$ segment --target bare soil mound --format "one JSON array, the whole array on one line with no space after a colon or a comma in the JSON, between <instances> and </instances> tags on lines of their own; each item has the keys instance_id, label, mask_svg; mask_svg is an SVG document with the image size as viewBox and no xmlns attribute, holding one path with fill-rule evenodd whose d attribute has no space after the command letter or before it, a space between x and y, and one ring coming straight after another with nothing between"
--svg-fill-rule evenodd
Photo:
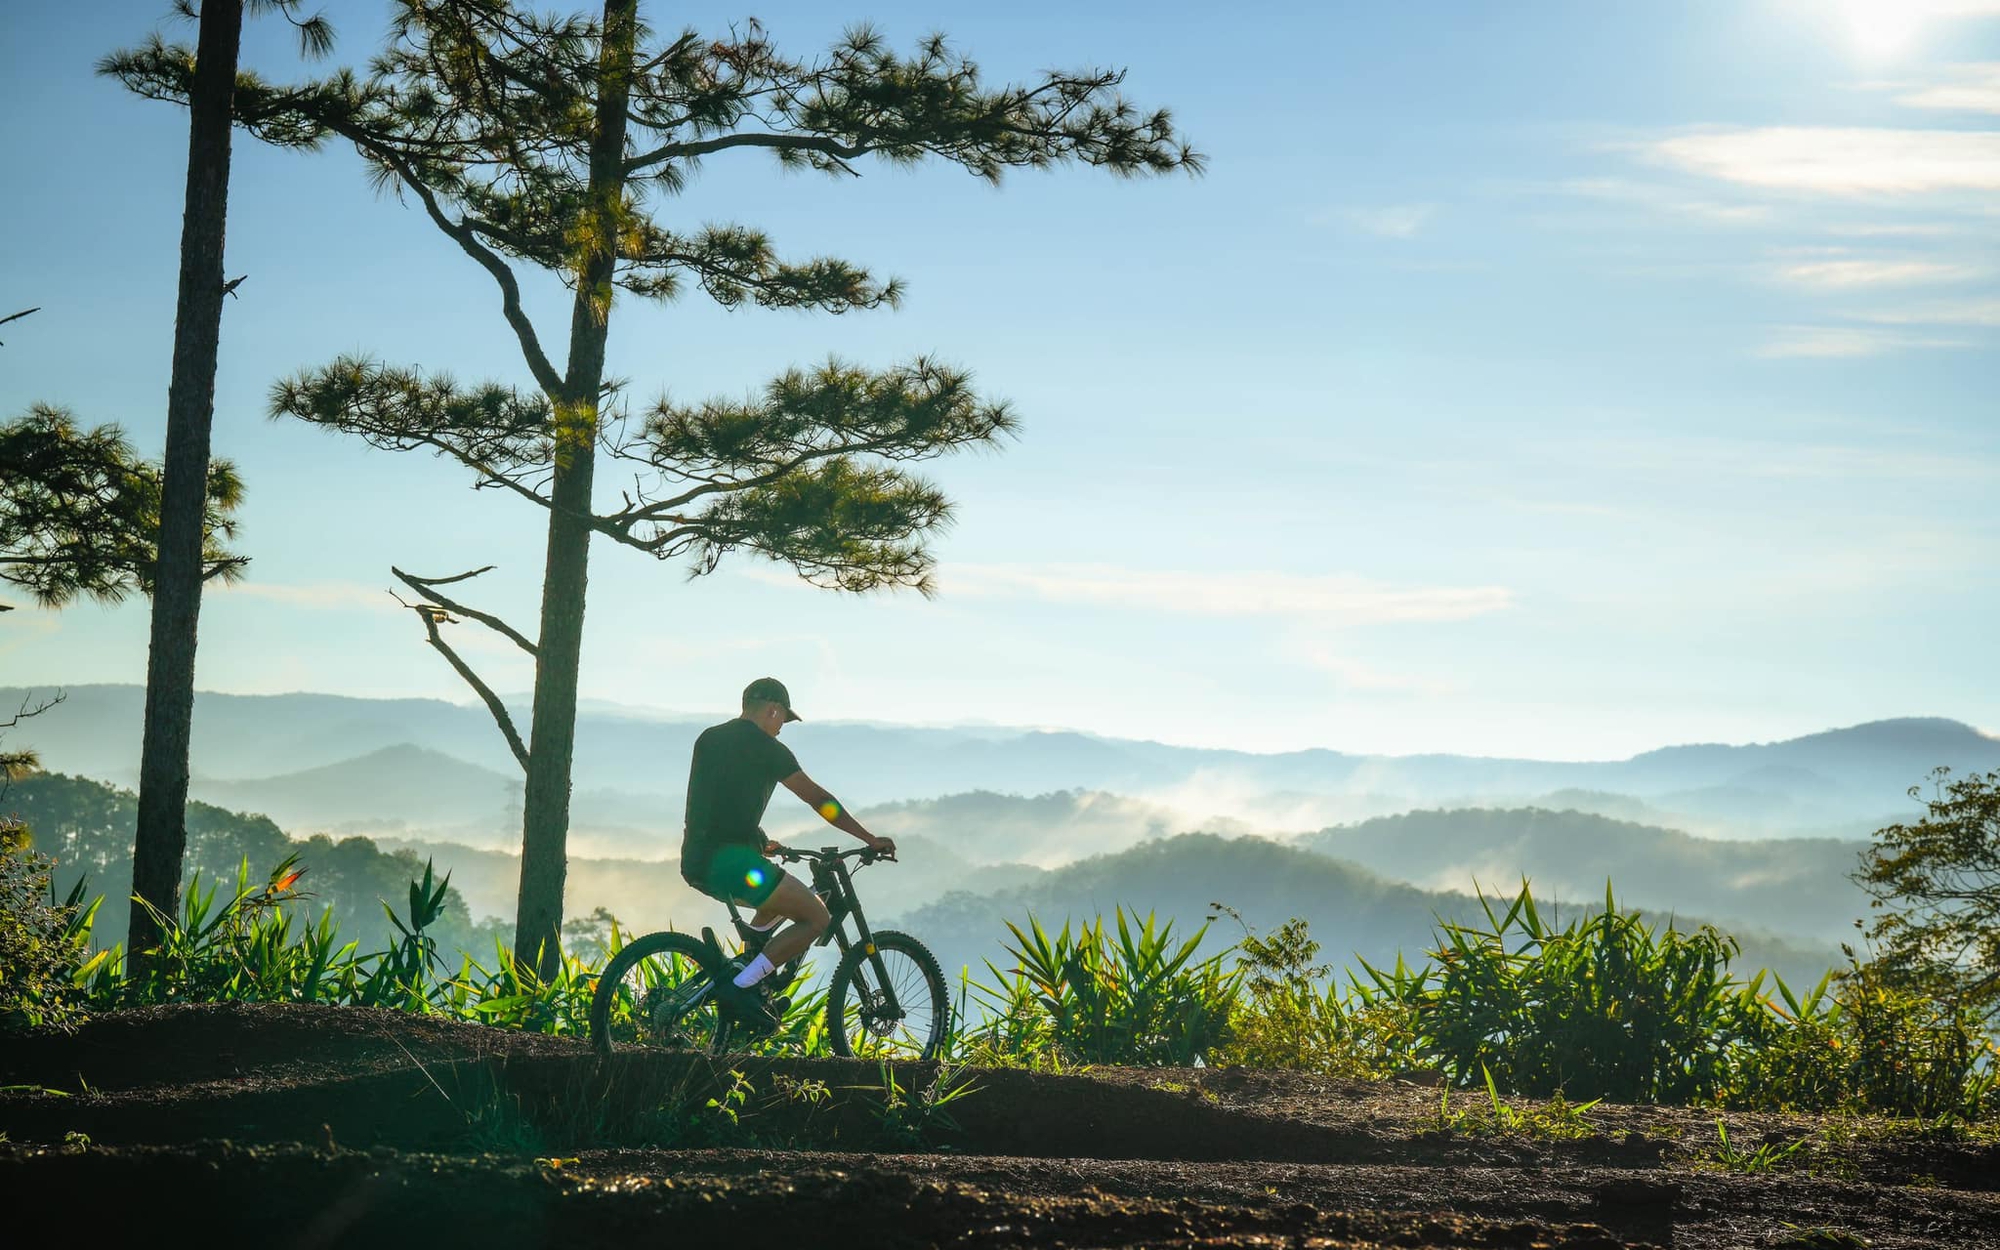
<instances>
[{"instance_id":1,"label":"bare soil mound","mask_svg":"<svg viewBox=\"0 0 2000 1250\"><path fill-rule=\"evenodd\" d=\"M73 1036L0 1041L0 1193L36 1193L39 1211L89 1210L92 1228L155 1229L162 1212L194 1206L235 1228L299 1246L485 1237L520 1246L658 1233L867 1241L888 1246L2000 1246L2000 1150L1991 1141L1946 1139L1859 1120L1729 1114L1730 1141L1743 1151L1805 1144L1762 1168L1720 1164L1712 1111L1593 1107L1583 1127L1552 1134L1449 1117L1487 1102L1406 1084L1335 1081L1269 1071L1104 1069L1066 1076L847 1061L698 1056L633 1049L600 1058L585 1043L390 1011L294 1004L189 1004L106 1013Z\"/></svg>"}]
</instances>

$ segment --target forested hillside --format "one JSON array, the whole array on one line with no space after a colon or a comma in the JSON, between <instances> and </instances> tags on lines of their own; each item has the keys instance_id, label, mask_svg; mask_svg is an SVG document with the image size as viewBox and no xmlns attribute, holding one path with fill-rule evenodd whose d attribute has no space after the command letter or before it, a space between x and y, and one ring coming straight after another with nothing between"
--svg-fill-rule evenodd
<instances>
[{"instance_id":1,"label":"forested hillside","mask_svg":"<svg viewBox=\"0 0 2000 1250\"><path fill-rule=\"evenodd\" d=\"M261 883L279 862L297 852L306 871L296 888L309 896L294 906L309 916L330 907L343 934L369 950L392 941L394 932L381 905L405 908L410 881L423 876L424 858L410 851L384 851L368 838L290 837L270 819L192 801L187 812L186 880L199 874L207 884L221 881L226 892L235 886L240 865L247 859L253 884ZM131 894L131 846L137 799L131 792L85 778L42 772L11 784L0 807L26 821L36 850L56 860L54 883L57 894L65 894L82 878L89 894L106 898L96 917L95 938L100 946L124 941L129 910L122 903ZM444 915L433 934L443 949L490 947L494 925L476 926L462 894L455 887L448 892Z\"/></svg>"}]
</instances>

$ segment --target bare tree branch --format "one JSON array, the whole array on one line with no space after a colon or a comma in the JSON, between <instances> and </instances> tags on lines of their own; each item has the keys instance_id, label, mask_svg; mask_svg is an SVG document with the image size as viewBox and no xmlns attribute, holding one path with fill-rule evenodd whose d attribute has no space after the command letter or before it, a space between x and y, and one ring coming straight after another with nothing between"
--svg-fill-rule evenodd
<instances>
[{"instance_id":1,"label":"bare tree branch","mask_svg":"<svg viewBox=\"0 0 2000 1250\"><path fill-rule=\"evenodd\" d=\"M423 622L431 645L443 655L451 666L485 703L519 765L526 771L529 764L529 752L504 705L493 691L443 639L439 631L439 624L450 623L452 618L442 608L428 604L411 604L395 596L400 604L416 613Z\"/></svg>"},{"instance_id":2,"label":"bare tree branch","mask_svg":"<svg viewBox=\"0 0 2000 1250\"><path fill-rule=\"evenodd\" d=\"M540 346L538 334L522 307L518 280L506 262L480 242L474 230L463 222L455 222L444 212L431 188L419 178L407 159L393 149L374 140L368 133L339 119L329 119L328 127L396 171L398 177L415 191L434 224L491 274L500 288L503 300L503 314L514 330L528 366L545 393L553 397L562 392L562 379Z\"/></svg>"},{"instance_id":3,"label":"bare tree branch","mask_svg":"<svg viewBox=\"0 0 2000 1250\"><path fill-rule=\"evenodd\" d=\"M0 317L0 325L3 325L31 314L40 310L40 306L36 306L4 317ZM0 343L1 347L5 343Z\"/></svg>"},{"instance_id":4,"label":"bare tree branch","mask_svg":"<svg viewBox=\"0 0 2000 1250\"><path fill-rule=\"evenodd\" d=\"M756 147L783 151L816 152L838 159L852 160L877 149L866 144L843 144L829 137L793 134L736 133L695 141L682 141L665 144L627 162L627 173L638 173L665 160L693 158L715 152L738 147Z\"/></svg>"},{"instance_id":5,"label":"bare tree branch","mask_svg":"<svg viewBox=\"0 0 2000 1250\"><path fill-rule=\"evenodd\" d=\"M467 580L492 570L494 566L487 566L464 573L444 578L424 578L409 574L392 565L392 573L419 594L434 604L462 616L479 622L508 638L531 657L538 657L538 647L518 631L495 616L468 607L437 592L434 587Z\"/></svg>"},{"instance_id":6,"label":"bare tree branch","mask_svg":"<svg viewBox=\"0 0 2000 1250\"><path fill-rule=\"evenodd\" d=\"M36 704L31 693L25 694L19 709L13 716L0 724L0 730L13 728L22 721L35 717L66 701L66 692L59 691L52 696Z\"/></svg>"}]
</instances>

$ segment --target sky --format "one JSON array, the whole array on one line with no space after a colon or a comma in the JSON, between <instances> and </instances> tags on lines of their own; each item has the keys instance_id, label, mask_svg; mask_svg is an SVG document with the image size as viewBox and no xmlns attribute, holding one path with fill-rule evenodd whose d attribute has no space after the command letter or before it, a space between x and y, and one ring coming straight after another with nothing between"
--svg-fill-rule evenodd
<instances>
[{"instance_id":1,"label":"sky","mask_svg":"<svg viewBox=\"0 0 2000 1250\"><path fill-rule=\"evenodd\" d=\"M785 50L825 48L848 20L872 20L900 47L942 29L997 83L1060 67L1123 66L1134 102L1166 107L1209 162L1205 176L1120 181L1080 166L1011 174L997 190L953 168L864 166L858 180L783 172L754 152L716 156L660 219L759 226L789 255L837 255L908 282L901 308L840 316L626 300L614 312L609 365L637 402L746 396L783 369L835 357L881 368L927 353L964 367L1022 418L1017 441L925 466L957 507L936 545L938 594L838 595L745 555L705 577L602 542L593 548L581 694L654 709L728 714L748 679L781 676L808 718L1061 727L1199 746L1604 759L1681 741L1764 741L1892 716L1945 716L2000 730L1991 641L2000 593L2000 0L1759 0L1494 4L816 3L650 6L656 24L719 31L754 14ZM236 139L226 273L249 276L225 310L214 445L243 471L245 584L206 596L196 684L203 690L471 698L389 594L391 565L433 576L495 564L463 597L528 629L536 617L544 514L422 454L380 452L265 413L272 382L346 352L471 378L530 384L489 279L409 205L371 190L351 149L282 154ZM0 333L0 419L44 401L123 428L152 456L163 447L186 138L186 115L93 75L94 60L155 30L192 41L159 0L17 0L0 8L2 314L41 306ZM144 601L43 612L1 585L0 686L144 681L148 620ZM336 0L336 64L365 62L386 29L377 0ZM455 640L498 689L526 690L533 674L508 645L461 624ZM309 74L281 20L252 23L244 63L277 80ZM568 295L550 278L528 277L529 311L560 345Z\"/></svg>"}]
</instances>

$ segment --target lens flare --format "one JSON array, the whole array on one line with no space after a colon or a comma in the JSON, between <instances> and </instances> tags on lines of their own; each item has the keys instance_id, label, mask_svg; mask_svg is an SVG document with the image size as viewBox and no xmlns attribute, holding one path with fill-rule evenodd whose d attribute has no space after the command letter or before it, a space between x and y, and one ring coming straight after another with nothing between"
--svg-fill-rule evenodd
<instances>
[{"instance_id":1,"label":"lens flare","mask_svg":"<svg viewBox=\"0 0 2000 1250\"><path fill-rule=\"evenodd\" d=\"M830 823L835 822L841 814L841 808L838 802L831 798L829 798L818 806L817 811L822 818Z\"/></svg>"},{"instance_id":2,"label":"lens flare","mask_svg":"<svg viewBox=\"0 0 2000 1250\"><path fill-rule=\"evenodd\" d=\"M759 887L765 881L765 874L761 868L751 868L745 875L745 883L752 889Z\"/></svg>"}]
</instances>

